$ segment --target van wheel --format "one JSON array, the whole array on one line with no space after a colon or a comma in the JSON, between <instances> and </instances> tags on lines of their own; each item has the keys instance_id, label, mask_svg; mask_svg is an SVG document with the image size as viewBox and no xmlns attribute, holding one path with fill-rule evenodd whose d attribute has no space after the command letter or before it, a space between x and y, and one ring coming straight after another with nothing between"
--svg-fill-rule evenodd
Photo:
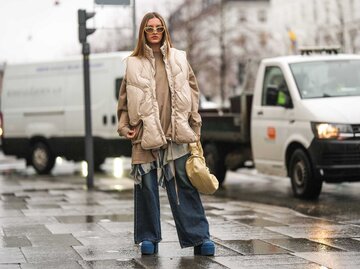
<instances>
[{"instance_id":1,"label":"van wheel","mask_svg":"<svg viewBox=\"0 0 360 269\"><path fill-rule=\"evenodd\" d=\"M31 163L34 168L38 174L47 174L51 171L55 164L55 157L52 153L49 147L43 142L36 142L33 147L32 152L31 159Z\"/></svg>"},{"instance_id":2,"label":"van wheel","mask_svg":"<svg viewBox=\"0 0 360 269\"><path fill-rule=\"evenodd\" d=\"M306 199L316 199L320 195L322 187L322 181L319 177L315 176L315 174L313 170L309 159L304 150L300 149L296 149L292 155L290 159L289 168L289 173L291 180L292 190L295 197Z\"/></svg>"},{"instance_id":3,"label":"van wheel","mask_svg":"<svg viewBox=\"0 0 360 269\"><path fill-rule=\"evenodd\" d=\"M204 147L204 155L206 163L211 173L215 175L216 176L218 180L220 185L224 182L226 173L225 159L220 159L220 155L218 151L216 146L213 144L206 144Z\"/></svg>"}]
</instances>

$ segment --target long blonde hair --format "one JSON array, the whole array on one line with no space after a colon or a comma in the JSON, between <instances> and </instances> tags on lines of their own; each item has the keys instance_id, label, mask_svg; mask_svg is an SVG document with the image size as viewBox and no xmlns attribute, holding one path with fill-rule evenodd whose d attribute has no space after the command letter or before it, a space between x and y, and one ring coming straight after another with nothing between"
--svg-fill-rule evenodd
<instances>
[{"instance_id":1,"label":"long blonde hair","mask_svg":"<svg viewBox=\"0 0 360 269\"><path fill-rule=\"evenodd\" d=\"M167 46L166 45L167 51L167 56L169 55L169 51L172 46L170 35L167 27L165 21L161 15L156 12L150 12L146 14L145 14L140 25L137 44L134 50L131 55L131 56L144 57L145 55L145 50L146 38L145 34L144 29L147 25L148 21L153 18L157 18L161 21L162 25L164 28L163 36L161 42L161 46L165 42Z\"/></svg>"}]
</instances>

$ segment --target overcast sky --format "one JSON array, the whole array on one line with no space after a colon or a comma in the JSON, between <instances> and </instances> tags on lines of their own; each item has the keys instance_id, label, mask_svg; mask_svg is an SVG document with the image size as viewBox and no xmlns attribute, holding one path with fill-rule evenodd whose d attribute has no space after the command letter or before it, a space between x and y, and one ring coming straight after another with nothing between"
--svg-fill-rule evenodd
<instances>
[{"instance_id":1,"label":"overcast sky","mask_svg":"<svg viewBox=\"0 0 360 269\"><path fill-rule=\"evenodd\" d=\"M113 27L115 24L120 27L128 28L132 26L132 8L129 6L94 6L94 0L0 0L0 62L24 62L42 60L58 59L68 55L81 54L81 49L78 39L77 10L81 8L90 11L94 10L97 13L94 19L88 21L88 26L94 26L100 29ZM182 0L136 0L137 26L140 22L142 17L145 12L154 11L160 12L166 18L170 11L182 2ZM89 39L90 43L96 41L96 35L101 31L112 31L103 29L96 32Z\"/></svg>"}]
</instances>

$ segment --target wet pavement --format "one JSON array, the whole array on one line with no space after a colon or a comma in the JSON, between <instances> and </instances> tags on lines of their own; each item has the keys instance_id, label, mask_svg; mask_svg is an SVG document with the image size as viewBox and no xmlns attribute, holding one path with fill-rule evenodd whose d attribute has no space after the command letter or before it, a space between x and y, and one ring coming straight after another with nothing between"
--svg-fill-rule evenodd
<instances>
[{"instance_id":1,"label":"wet pavement","mask_svg":"<svg viewBox=\"0 0 360 269\"><path fill-rule=\"evenodd\" d=\"M181 249L178 243L176 231L165 191L161 191L161 212L163 241L159 245L159 254L154 256L141 256L138 246L133 243L133 218L132 181L125 177L119 179L97 174L95 179L96 189L87 192L84 178L79 175L40 176L11 173L0 175L0 268L67 268L215 268L323 268L360 268L360 219L344 222L307 216L287 208L251 202L238 201L228 198L213 196L202 197L210 225L211 234L217 248L215 257L204 257L194 256L192 248Z\"/></svg>"},{"instance_id":2,"label":"wet pavement","mask_svg":"<svg viewBox=\"0 0 360 269\"><path fill-rule=\"evenodd\" d=\"M236 200L247 201L286 207L295 210L304 214L335 221L348 222L353 223L356 219L360 224L360 182L324 183L319 199L313 200L303 200L295 198L293 195L289 178L272 176L266 175L259 173L254 169L240 169L234 172L228 170L225 182L225 188L219 191L216 195L228 198L232 198Z\"/></svg>"}]
</instances>

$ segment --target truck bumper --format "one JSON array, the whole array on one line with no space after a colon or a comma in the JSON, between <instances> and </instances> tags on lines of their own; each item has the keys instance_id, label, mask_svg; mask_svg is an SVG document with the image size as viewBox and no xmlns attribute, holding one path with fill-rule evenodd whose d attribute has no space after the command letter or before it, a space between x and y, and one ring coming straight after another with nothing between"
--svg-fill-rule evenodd
<instances>
[{"instance_id":1,"label":"truck bumper","mask_svg":"<svg viewBox=\"0 0 360 269\"><path fill-rule=\"evenodd\" d=\"M312 160L313 165L324 181L331 182L354 181L360 181L360 140L324 140L314 139L310 145L309 150Z\"/></svg>"}]
</instances>

